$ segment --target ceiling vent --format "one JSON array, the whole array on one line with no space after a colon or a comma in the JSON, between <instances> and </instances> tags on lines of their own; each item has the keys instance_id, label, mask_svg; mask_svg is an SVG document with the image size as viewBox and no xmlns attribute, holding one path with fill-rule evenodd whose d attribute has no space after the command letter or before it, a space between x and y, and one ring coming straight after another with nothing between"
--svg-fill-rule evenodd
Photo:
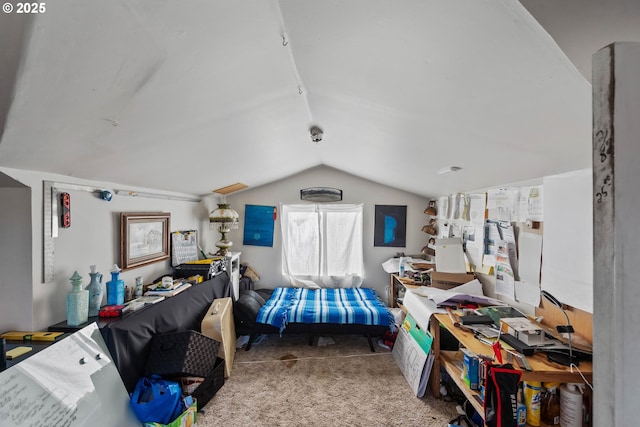
<instances>
[{"instance_id":1,"label":"ceiling vent","mask_svg":"<svg viewBox=\"0 0 640 427\"><path fill-rule=\"evenodd\" d=\"M300 196L301 200L309 201L314 202L336 202L342 200L342 190L334 188L328 187L309 187L311 188L300 189Z\"/></svg>"}]
</instances>

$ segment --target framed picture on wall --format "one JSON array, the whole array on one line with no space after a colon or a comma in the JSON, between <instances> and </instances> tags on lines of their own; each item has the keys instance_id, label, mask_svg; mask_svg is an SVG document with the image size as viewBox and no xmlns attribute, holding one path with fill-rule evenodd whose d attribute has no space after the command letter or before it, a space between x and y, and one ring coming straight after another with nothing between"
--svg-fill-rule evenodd
<instances>
[{"instance_id":1,"label":"framed picture on wall","mask_svg":"<svg viewBox=\"0 0 640 427\"><path fill-rule=\"evenodd\" d=\"M374 241L374 246L399 247L406 247L406 222L407 206L395 205L375 205Z\"/></svg>"},{"instance_id":2,"label":"framed picture on wall","mask_svg":"<svg viewBox=\"0 0 640 427\"><path fill-rule=\"evenodd\" d=\"M271 247L273 246L274 227L276 207L272 206L248 205L245 205L245 213L244 230L243 245L249 245Z\"/></svg>"},{"instance_id":3,"label":"framed picture on wall","mask_svg":"<svg viewBox=\"0 0 640 427\"><path fill-rule=\"evenodd\" d=\"M121 213L120 217L121 233L121 266L122 270L126 270L131 269L152 263L168 259L170 255L169 233L170 227L170 213Z\"/></svg>"}]
</instances>

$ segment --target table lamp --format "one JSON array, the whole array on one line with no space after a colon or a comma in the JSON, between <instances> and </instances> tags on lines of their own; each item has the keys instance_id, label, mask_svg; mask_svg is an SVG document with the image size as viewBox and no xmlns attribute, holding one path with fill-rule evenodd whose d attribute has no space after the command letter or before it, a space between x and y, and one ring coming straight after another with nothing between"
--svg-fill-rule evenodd
<instances>
[{"instance_id":1,"label":"table lamp","mask_svg":"<svg viewBox=\"0 0 640 427\"><path fill-rule=\"evenodd\" d=\"M210 228L217 230L221 235L221 239L214 245L219 248L218 252L214 255L226 256L229 251L229 248L234 244L226 238L226 234L232 230L230 229L237 229L239 225L239 214L234 210L230 208L228 203L224 200L220 203L218 203L218 207L209 213Z\"/></svg>"},{"instance_id":2,"label":"table lamp","mask_svg":"<svg viewBox=\"0 0 640 427\"><path fill-rule=\"evenodd\" d=\"M547 351L547 358L551 361L567 366L575 365L579 365L579 360L573 354L572 343L572 339L571 335L574 331L574 329L570 322L570 320L560 301L547 291L542 290L541 295L561 310L565 317L567 322L566 325L560 325L556 326L556 330L560 333L567 333L568 335L569 354L559 352Z\"/></svg>"}]
</instances>

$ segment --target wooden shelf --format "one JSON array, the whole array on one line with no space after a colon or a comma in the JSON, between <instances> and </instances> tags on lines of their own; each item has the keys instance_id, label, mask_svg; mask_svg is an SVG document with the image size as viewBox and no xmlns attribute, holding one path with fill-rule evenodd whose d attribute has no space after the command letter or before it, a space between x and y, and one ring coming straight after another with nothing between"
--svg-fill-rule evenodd
<instances>
[{"instance_id":1,"label":"wooden shelf","mask_svg":"<svg viewBox=\"0 0 640 427\"><path fill-rule=\"evenodd\" d=\"M484 419L484 409L483 404L479 401L480 395L477 391L469 389L462 379L462 371L459 366L462 363L463 355L460 351L440 351L440 361L442 366L451 377L455 383L467 398L479 415ZM541 421L540 422L540 427L553 427ZM533 427L529 423L527 426Z\"/></svg>"},{"instance_id":2,"label":"wooden shelf","mask_svg":"<svg viewBox=\"0 0 640 427\"><path fill-rule=\"evenodd\" d=\"M435 396L439 397L440 374L439 370L441 365L479 414L484 418L484 408L482 403L478 400L479 394L476 390L472 390L463 382L461 366L463 355L461 351L445 351L439 349L440 333L440 327L446 328L460 343L464 347L476 354L487 356L493 354L492 348L476 339L472 333L455 327L447 314L436 314L431 317L431 332L434 338L432 347L436 357L430 379L431 389ZM561 382L583 382L578 372L571 372L570 368L550 363L543 354L536 354L526 358L532 368L532 371L522 371L521 381ZM593 369L591 362L580 362L580 369L587 379L591 380ZM539 427L552 427L541 421ZM506 360L506 354L503 354L503 359Z\"/></svg>"},{"instance_id":3,"label":"wooden shelf","mask_svg":"<svg viewBox=\"0 0 640 427\"><path fill-rule=\"evenodd\" d=\"M451 377L458 387L465 395L476 411L484 418L484 410L483 406L478 399L481 395L475 390L471 390L464 382L462 378L462 371L459 366L462 362L463 358L463 354L459 351L440 351L440 359L441 365Z\"/></svg>"}]
</instances>

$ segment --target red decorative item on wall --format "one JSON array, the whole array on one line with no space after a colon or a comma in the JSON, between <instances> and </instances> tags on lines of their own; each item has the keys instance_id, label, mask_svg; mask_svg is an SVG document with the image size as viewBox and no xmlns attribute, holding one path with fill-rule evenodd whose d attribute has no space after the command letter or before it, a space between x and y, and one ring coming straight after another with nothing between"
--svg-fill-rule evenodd
<instances>
[{"instance_id":1,"label":"red decorative item on wall","mask_svg":"<svg viewBox=\"0 0 640 427\"><path fill-rule=\"evenodd\" d=\"M65 192L66 193L61 193L61 203L62 207L61 220L61 228L69 228L71 224L70 215L70 194Z\"/></svg>"}]
</instances>

